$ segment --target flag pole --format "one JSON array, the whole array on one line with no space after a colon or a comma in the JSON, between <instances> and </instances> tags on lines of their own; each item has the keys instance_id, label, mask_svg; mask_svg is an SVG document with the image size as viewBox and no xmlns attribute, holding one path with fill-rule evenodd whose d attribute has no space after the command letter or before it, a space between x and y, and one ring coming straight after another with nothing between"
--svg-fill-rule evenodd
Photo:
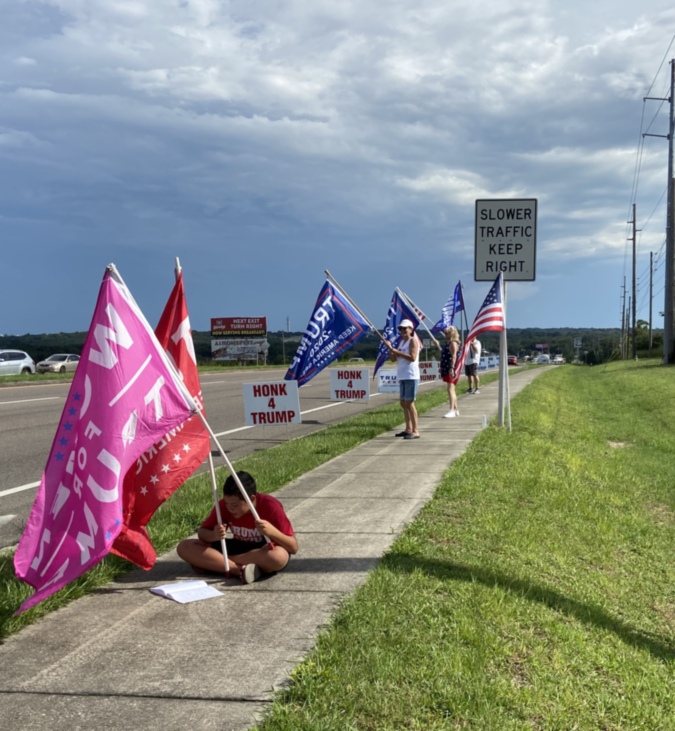
<instances>
[{"instance_id":1,"label":"flag pole","mask_svg":"<svg viewBox=\"0 0 675 731\"><path fill-rule=\"evenodd\" d=\"M397 287L396 286L396 291L404 298L412 309L417 311L421 314L423 318L421 323L427 331L431 338L434 342L437 348L441 349L441 345L431 332L426 324L425 320L429 319L423 311L413 302L409 296Z\"/></svg>"},{"instance_id":2,"label":"flag pole","mask_svg":"<svg viewBox=\"0 0 675 731\"><path fill-rule=\"evenodd\" d=\"M208 458L212 492L218 524L222 525L222 516L218 497L216 476L212 453L209 445L209 453ZM222 553L224 558L225 568L225 575L227 579L230 575L230 570L228 553L225 538L220 539ZM183 270L178 257L175 257L175 277L177 282Z\"/></svg>"},{"instance_id":3,"label":"flag pole","mask_svg":"<svg viewBox=\"0 0 675 731\"><path fill-rule=\"evenodd\" d=\"M332 281L335 286L337 286L345 297L367 323L377 334L381 341L385 343L385 339L380 332L367 317L330 273L326 268L324 272L328 278Z\"/></svg>"}]
</instances>

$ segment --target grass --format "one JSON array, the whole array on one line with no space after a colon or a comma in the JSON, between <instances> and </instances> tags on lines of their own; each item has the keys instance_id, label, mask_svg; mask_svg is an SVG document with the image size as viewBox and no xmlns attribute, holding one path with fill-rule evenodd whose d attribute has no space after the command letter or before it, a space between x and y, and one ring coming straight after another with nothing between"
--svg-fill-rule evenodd
<instances>
[{"instance_id":1,"label":"grass","mask_svg":"<svg viewBox=\"0 0 675 731\"><path fill-rule=\"evenodd\" d=\"M363 587L345 601L313 651L294 671L289 688L279 695L259 727L260 731L437 730L446 729L650 731L675 729L675 563L675 426L671 414L675 391L672 369L642 362L591 368L561 367L541 376L513 402L513 432L492 428L480 433L465 454L451 465L433 499L396 542Z\"/></svg>"},{"instance_id":2,"label":"grass","mask_svg":"<svg viewBox=\"0 0 675 731\"><path fill-rule=\"evenodd\" d=\"M235 469L244 469L254 474L261 492L273 492L304 473L402 423L402 412L398 405L390 404L368 412L305 437L248 456L234 463ZM15 577L13 565L13 552L0 552L0 641L46 614L134 569L133 565L113 555L108 555L104 560L78 579L36 606L16 617L12 616L24 600L33 592L32 588ZM182 539L194 533L213 506L209 475L200 475L188 481L160 507L149 524L148 529L158 555L171 549ZM422 413L446 401L446 389L425 387L417 397L418 412ZM482 374L482 381L486 383L496 378L497 374ZM224 480L225 468L219 468L218 473L219 484Z\"/></svg>"}]
</instances>

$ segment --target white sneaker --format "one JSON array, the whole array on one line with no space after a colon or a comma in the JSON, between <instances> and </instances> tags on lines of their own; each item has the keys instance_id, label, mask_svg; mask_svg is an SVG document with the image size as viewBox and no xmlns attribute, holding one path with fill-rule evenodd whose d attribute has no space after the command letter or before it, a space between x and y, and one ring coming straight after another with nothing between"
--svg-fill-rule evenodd
<instances>
[{"instance_id":1,"label":"white sneaker","mask_svg":"<svg viewBox=\"0 0 675 731\"><path fill-rule=\"evenodd\" d=\"M261 571L257 565L253 564L249 564L244 566L241 572L240 579L243 584L250 584L255 582L261 575Z\"/></svg>"},{"instance_id":2,"label":"white sneaker","mask_svg":"<svg viewBox=\"0 0 675 731\"><path fill-rule=\"evenodd\" d=\"M458 412L454 410L449 410L444 416L444 418L453 418L457 416L458 414Z\"/></svg>"},{"instance_id":3,"label":"white sneaker","mask_svg":"<svg viewBox=\"0 0 675 731\"><path fill-rule=\"evenodd\" d=\"M480 394L480 390L478 389L479 388L475 389L473 393L476 394Z\"/></svg>"}]
</instances>

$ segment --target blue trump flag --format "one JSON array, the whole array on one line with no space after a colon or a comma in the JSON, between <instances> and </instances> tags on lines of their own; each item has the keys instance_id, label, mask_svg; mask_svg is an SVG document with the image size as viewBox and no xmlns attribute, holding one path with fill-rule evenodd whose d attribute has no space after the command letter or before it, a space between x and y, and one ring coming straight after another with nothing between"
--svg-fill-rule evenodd
<instances>
[{"instance_id":1,"label":"blue trump flag","mask_svg":"<svg viewBox=\"0 0 675 731\"><path fill-rule=\"evenodd\" d=\"M408 318L413 324L414 330L419 325L420 319L414 311L408 304L399 294L397 289L392 298L382 336L391 343L396 346L400 338L398 334L398 327L401 321ZM375 365L373 374L373 378L379 369L389 357L389 349L382 343L381 343Z\"/></svg>"},{"instance_id":2,"label":"blue trump flag","mask_svg":"<svg viewBox=\"0 0 675 731\"><path fill-rule=\"evenodd\" d=\"M457 313L465 310L462 293L461 284L460 280L456 286L454 292L453 297L448 300L442 309L442 315L438 322L432 327L431 332L434 333L442 332L447 327L454 324L454 318Z\"/></svg>"},{"instance_id":3,"label":"blue trump flag","mask_svg":"<svg viewBox=\"0 0 675 731\"><path fill-rule=\"evenodd\" d=\"M317 300L310 320L297 351L285 376L285 380L296 380L302 386L367 334L371 327L363 317L349 301L344 293L327 280L322 289Z\"/></svg>"}]
</instances>

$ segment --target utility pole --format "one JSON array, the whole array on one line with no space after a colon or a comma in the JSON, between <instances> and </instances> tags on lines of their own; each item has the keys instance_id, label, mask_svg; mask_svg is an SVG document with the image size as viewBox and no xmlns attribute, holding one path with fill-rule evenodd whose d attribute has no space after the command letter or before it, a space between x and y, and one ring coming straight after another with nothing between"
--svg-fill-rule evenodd
<instances>
[{"instance_id":1,"label":"utility pole","mask_svg":"<svg viewBox=\"0 0 675 731\"><path fill-rule=\"evenodd\" d=\"M642 136L651 136L664 137L669 140L668 157L666 246L665 255L664 327L663 363L667 364L675 361L674 343L675 331L675 234L673 226L673 137L675 130L675 120L673 102L675 94L675 60L671 60L670 95L668 99L657 98L660 101L668 101L670 110L669 117L669 135L658 135L646 133ZM645 100L655 98L645 97Z\"/></svg>"},{"instance_id":2,"label":"utility pole","mask_svg":"<svg viewBox=\"0 0 675 731\"><path fill-rule=\"evenodd\" d=\"M632 221L627 222L632 225L632 239L628 239L632 241L632 308L631 312L632 316L632 325L631 329L632 335L632 339L631 356L633 360L637 360L636 333L636 251L636 204L632 203Z\"/></svg>"},{"instance_id":3,"label":"utility pole","mask_svg":"<svg viewBox=\"0 0 675 731\"><path fill-rule=\"evenodd\" d=\"M650 267L649 290L649 346L648 355L650 359L652 355L652 310L653 288L653 252L650 252Z\"/></svg>"},{"instance_id":4,"label":"utility pole","mask_svg":"<svg viewBox=\"0 0 675 731\"><path fill-rule=\"evenodd\" d=\"M626 277L624 276L621 310L621 342L620 340L621 358L622 360L626 358L626 339L625 324L626 302Z\"/></svg>"}]
</instances>

